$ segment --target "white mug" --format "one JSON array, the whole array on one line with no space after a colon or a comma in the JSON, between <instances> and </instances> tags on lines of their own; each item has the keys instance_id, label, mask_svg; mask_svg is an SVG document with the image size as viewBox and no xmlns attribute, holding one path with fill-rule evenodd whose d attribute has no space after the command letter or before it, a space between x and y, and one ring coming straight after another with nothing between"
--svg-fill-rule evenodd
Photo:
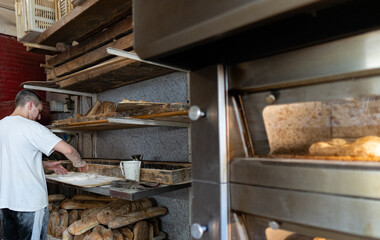
<instances>
[{"instance_id":1,"label":"white mug","mask_svg":"<svg viewBox=\"0 0 380 240\"><path fill-rule=\"evenodd\" d=\"M136 181L138 182L140 177L140 173L141 161L121 161L120 164L121 172L125 179Z\"/></svg>"}]
</instances>

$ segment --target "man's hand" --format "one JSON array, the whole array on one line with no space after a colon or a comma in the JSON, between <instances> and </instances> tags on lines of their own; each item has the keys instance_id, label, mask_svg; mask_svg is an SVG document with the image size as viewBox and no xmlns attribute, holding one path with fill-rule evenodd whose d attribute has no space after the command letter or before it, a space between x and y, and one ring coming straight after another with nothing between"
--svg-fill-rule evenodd
<instances>
[{"instance_id":1,"label":"man's hand","mask_svg":"<svg viewBox=\"0 0 380 240\"><path fill-rule=\"evenodd\" d=\"M74 164L75 167L78 167L80 172L84 172L87 173L88 171L88 164L84 161L82 159L79 165L76 165Z\"/></svg>"},{"instance_id":2,"label":"man's hand","mask_svg":"<svg viewBox=\"0 0 380 240\"><path fill-rule=\"evenodd\" d=\"M61 161L43 161L43 167L48 170L51 170L58 174L66 174L69 172L61 165Z\"/></svg>"}]
</instances>

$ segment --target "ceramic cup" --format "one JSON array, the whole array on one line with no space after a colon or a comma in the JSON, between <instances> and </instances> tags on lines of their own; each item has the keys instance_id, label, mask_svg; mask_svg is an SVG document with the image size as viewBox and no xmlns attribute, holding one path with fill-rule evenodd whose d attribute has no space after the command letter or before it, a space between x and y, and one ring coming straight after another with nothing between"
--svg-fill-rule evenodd
<instances>
[{"instance_id":1,"label":"ceramic cup","mask_svg":"<svg viewBox=\"0 0 380 240\"><path fill-rule=\"evenodd\" d=\"M125 178L126 179L136 181L138 182L140 177L140 175L141 161L121 161L120 164L120 166L122 174Z\"/></svg>"}]
</instances>

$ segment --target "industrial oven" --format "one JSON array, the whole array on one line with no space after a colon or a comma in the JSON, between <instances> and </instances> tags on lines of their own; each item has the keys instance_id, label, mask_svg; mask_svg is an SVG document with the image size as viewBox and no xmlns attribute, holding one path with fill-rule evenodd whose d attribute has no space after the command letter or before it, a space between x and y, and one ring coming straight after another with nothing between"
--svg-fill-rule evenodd
<instances>
[{"instance_id":1,"label":"industrial oven","mask_svg":"<svg viewBox=\"0 0 380 240\"><path fill-rule=\"evenodd\" d=\"M191 125L192 187L192 221L191 231L194 239L267 239L267 229L282 229L313 237L322 237L330 239L380 239L380 148L380 82L380 17L373 1L291 1L283 5L278 1L263 0L259 1L220 1L218 7L209 13L212 17L204 19L211 5L199 9L200 2L195 1L197 19L186 18L189 10L184 10L184 20L179 23L169 21L178 14L165 16L161 7L149 12L148 1L135 1L136 52L144 58L189 70L191 107L189 115L193 121ZM162 21L165 30L149 32L143 27L155 21L159 16ZM184 0L169 4L168 9L187 6ZM139 16L143 9L152 14L147 20ZM211 26L220 26L208 31L203 31ZM226 25L218 25L224 21Z\"/></svg>"}]
</instances>

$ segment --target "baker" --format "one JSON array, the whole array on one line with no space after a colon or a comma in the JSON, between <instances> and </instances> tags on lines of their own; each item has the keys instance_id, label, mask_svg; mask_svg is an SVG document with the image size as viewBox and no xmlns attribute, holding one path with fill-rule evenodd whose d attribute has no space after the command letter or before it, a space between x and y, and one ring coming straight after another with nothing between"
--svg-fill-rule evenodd
<instances>
[{"instance_id":1,"label":"baker","mask_svg":"<svg viewBox=\"0 0 380 240\"><path fill-rule=\"evenodd\" d=\"M42 153L48 156L55 151L62 152L80 171L87 172L89 167L86 162L82 160L78 152L69 144L58 137L45 127L37 122L41 117L41 113L43 109L42 99L37 93L31 90L24 89L19 92L15 99L15 110L11 115L4 118L0 121L0 209L2 213L1 224L1 235L3 240L35 240L46 239L49 214L48 207L48 198L47 187L44 172L44 168L60 174L67 174L67 170L62 166L60 161L48 162L42 160Z\"/></svg>"}]
</instances>

